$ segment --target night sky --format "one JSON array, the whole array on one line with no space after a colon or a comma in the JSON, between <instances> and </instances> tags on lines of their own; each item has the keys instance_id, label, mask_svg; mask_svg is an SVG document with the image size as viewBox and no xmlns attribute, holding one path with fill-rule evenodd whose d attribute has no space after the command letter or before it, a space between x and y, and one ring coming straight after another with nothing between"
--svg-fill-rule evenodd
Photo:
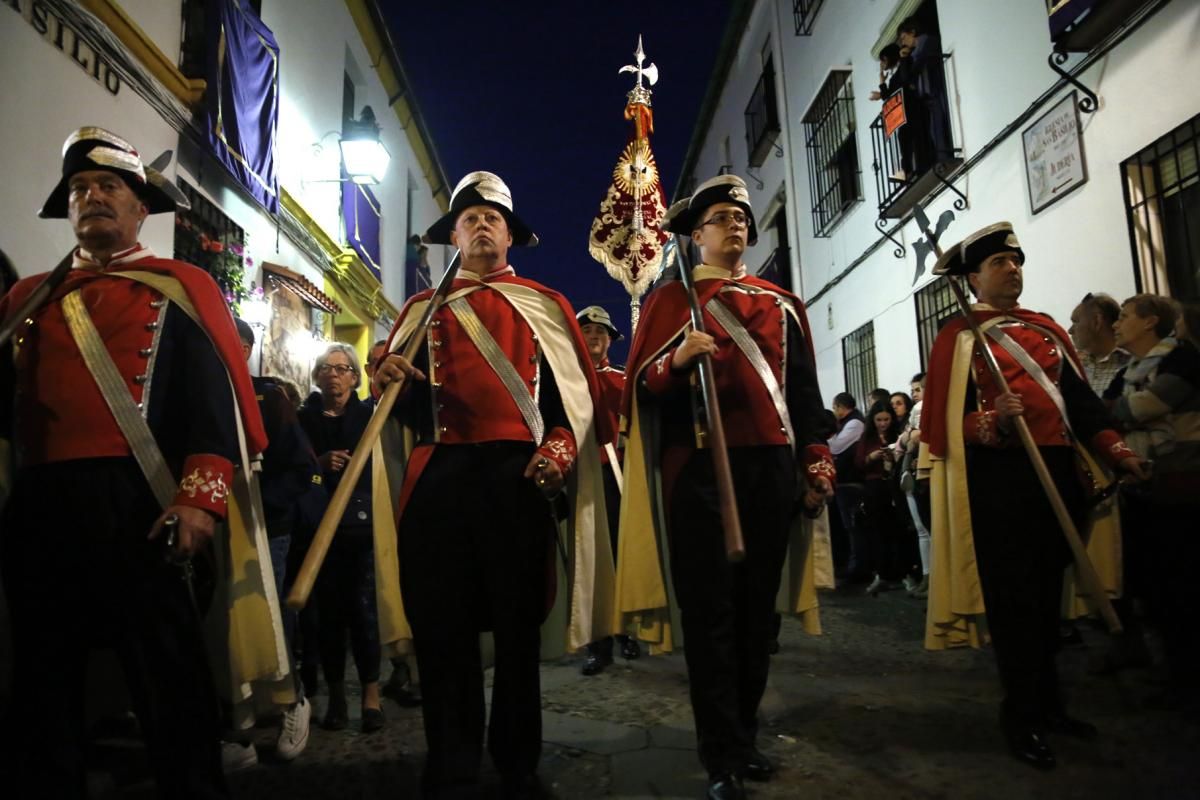
<instances>
[{"instance_id":1,"label":"night sky","mask_svg":"<svg viewBox=\"0 0 1200 800\"><path fill-rule=\"evenodd\" d=\"M593 303L605 306L628 338L629 296L586 251L591 222L608 187L616 160L627 141L631 124L622 118L626 94L633 85L633 75L617 73L621 66L633 64L638 34L642 34L646 60L659 66L659 81L653 88L654 133L651 141L668 201L674 191L729 14L728 0L624 0L503 3L468 0L454 3L404 3L386 11L406 70L452 188L466 172L482 169L497 173L511 188L516 211L538 234L542 243L534 249L514 248L508 254L518 273L564 293L577 310ZM629 338L612 349L613 361L623 361Z\"/></svg>"}]
</instances>

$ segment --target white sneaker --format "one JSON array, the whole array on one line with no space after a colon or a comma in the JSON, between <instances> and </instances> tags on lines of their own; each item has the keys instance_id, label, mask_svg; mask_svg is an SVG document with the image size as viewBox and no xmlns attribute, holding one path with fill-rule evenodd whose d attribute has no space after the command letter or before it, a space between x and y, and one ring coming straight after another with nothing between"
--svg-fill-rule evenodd
<instances>
[{"instance_id":1,"label":"white sneaker","mask_svg":"<svg viewBox=\"0 0 1200 800\"><path fill-rule=\"evenodd\" d=\"M222 766L225 774L230 774L248 769L258 764L258 758L256 750L252 743L245 743L221 741L222 753Z\"/></svg>"},{"instance_id":2,"label":"white sneaker","mask_svg":"<svg viewBox=\"0 0 1200 800\"><path fill-rule=\"evenodd\" d=\"M301 754L306 747L309 737L311 713L311 707L306 698L302 699L283 714L280 732L277 744L277 754L283 761L291 761Z\"/></svg>"}]
</instances>

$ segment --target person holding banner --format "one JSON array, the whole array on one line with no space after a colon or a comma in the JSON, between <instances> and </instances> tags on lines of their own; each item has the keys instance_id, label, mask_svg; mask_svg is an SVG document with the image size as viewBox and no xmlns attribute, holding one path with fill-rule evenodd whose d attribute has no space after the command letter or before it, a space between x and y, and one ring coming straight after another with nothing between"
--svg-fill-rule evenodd
<instances>
[{"instance_id":1,"label":"person holding banner","mask_svg":"<svg viewBox=\"0 0 1200 800\"><path fill-rule=\"evenodd\" d=\"M0 747L5 787L35 787L47 797L83 797L86 792L84 756L84 674L89 644L111 645L120 659L159 791L164 797L228 797L221 764L221 722L214 678L239 690L259 679L279 681L278 704L295 702L290 684L273 582L253 565L270 564L262 529L243 551L238 515L252 505L240 488L247 479L248 457L264 450L266 437L234 321L213 278L195 266L158 257L137 241L142 223L151 213L173 213L187 201L122 138L98 127L75 131L64 143L61 179L39 212L42 218L69 220L78 243L67 276L37 309L25 303L45 276L22 279L0 302L0 319L24 319L1 362L14 371L0 398L0 438L12 441L19 466L1 522L3 579L12 615L15 688ZM214 562L238 569L238 593L273 611L273 622L241 628L257 664L269 663L266 674L238 674L238 659L216 650L210 668L199 617ZM211 615L231 627L224 614L238 614L232 595L216 594Z\"/></svg>"},{"instance_id":2,"label":"person holding banner","mask_svg":"<svg viewBox=\"0 0 1200 800\"><path fill-rule=\"evenodd\" d=\"M805 310L798 297L748 273L742 256L758 235L746 185L738 176L722 175L702 183L691 197L674 205L668 217L668 229L697 243L703 263L690 272L708 333L690 329L688 294L681 281L666 282L649 297L630 351L631 377L621 404L627 432L617 607L657 651L673 648L669 603L678 600L700 758L709 774L708 797L717 800L745 797L741 779L768 780L775 767L756 747L757 711L766 685L774 610L795 510L816 513L832 494L835 476ZM731 564L706 424L697 416L695 366L704 353L711 357L744 543L744 561ZM673 578L674 598L668 592L666 573ZM650 485L661 474L661 488ZM666 507L655 509L655 497Z\"/></svg>"},{"instance_id":3,"label":"person holding banner","mask_svg":"<svg viewBox=\"0 0 1200 800\"><path fill-rule=\"evenodd\" d=\"M1105 469L1115 469L1139 479L1146 477L1143 462L1125 445L1100 399L1089 389L1083 368L1067 333L1048 316L1020 307L1025 254L1010 223L1000 222L983 228L944 252L934 268L935 275L964 276L978 302L970 308L1009 388L1002 392L965 317L954 316L936 337L930 359L922 416L922 467L931 467L932 553L926 643L931 650L978 644L990 634L1004 691L1000 722L1010 750L1017 759L1044 770L1056 764L1046 732L1088 739L1098 735L1095 726L1067 715L1056 668L1064 572L1073 557L1053 506L1061 502L1080 531L1089 522L1088 552L1111 592L1120 590L1119 569L1111 569L1120 535L1105 527L1112 503L1089 503L1087 493L1106 484ZM1051 498L1039 482L1032 456L1039 456L1059 495ZM1036 449L1029 453L1018 436L1017 417L1024 417Z\"/></svg>"},{"instance_id":4,"label":"person holding banner","mask_svg":"<svg viewBox=\"0 0 1200 800\"><path fill-rule=\"evenodd\" d=\"M424 334L416 329L424 310L442 295L423 291L407 303L389 337L389 355L377 367L373 387L380 392L395 380L408 379L392 413L404 429L405 445L384 445L388 458L405 460L398 503L400 583L422 680L426 753L422 790L431 797L475 796L484 738L485 703L480 632L492 632L495 670L487 743L507 797L540 796L536 776L541 750L539 651L551 657L611 634L612 562L605 519L598 441L612 442L595 372L573 312L563 297L538 283L518 277L508 259L509 247L536 245L537 237L514 211L509 187L492 172L472 172L455 187L448 212L427 230L426 242L458 246L462 265ZM415 334L424 342L411 361L398 353ZM550 614L545 634L558 640L539 642L539 629Z\"/></svg>"},{"instance_id":5,"label":"person holding banner","mask_svg":"<svg viewBox=\"0 0 1200 800\"><path fill-rule=\"evenodd\" d=\"M617 431L620 402L625 386L625 368L610 364L608 354L612 342L625 339L614 325L608 312L600 306L587 306L576 315L601 386L604 413L608 416L612 431ZM603 465L605 504L609 522L610 540L613 554L617 553L619 511L621 494L620 473L621 448L616 440L602 444L601 459ZM599 674L613 660L613 637L620 642L622 657L629 661L641 657L638 641L622 633L589 644L587 657L581 669L582 674L588 676Z\"/></svg>"}]
</instances>

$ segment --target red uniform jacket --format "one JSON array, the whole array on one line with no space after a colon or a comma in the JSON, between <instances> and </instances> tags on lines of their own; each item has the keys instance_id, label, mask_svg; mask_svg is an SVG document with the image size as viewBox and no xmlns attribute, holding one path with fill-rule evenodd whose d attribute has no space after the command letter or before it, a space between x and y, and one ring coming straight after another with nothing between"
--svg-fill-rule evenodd
<instances>
[{"instance_id":1,"label":"red uniform jacket","mask_svg":"<svg viewBox=\"0 0 1200 800\"><path fill-rule=\"evenodd\" d=\"M596 370L598 380L600 385L602 406L597 407L598 415L602 413L607 416L610 428L614 433L619 430L619 423L620 405L626 382L626 376L623 367L611 365L606 356ZM608 449L604 447L602 441L601 458L602 463L609 463ZM616 440L610 440L617 449L618 459L621 459L621 451Z\"/></svg>"},{"instance_id":2,"label":"red uniform jacket","mask_svg":"<svg viewBox=\"0 0 1200 800\"><path fill-rule=\"evenodd\" d=\"M100 270L77 254L75 267L46 303L15 335L15 442L23 464L38 464L90 458L131 456L131 450L80 354L64 318L61 299L77 289L132 396L141 408L166 458L182 480L175 502L223 514L238 446L230 384L232 380L251 455L262 451L267 443L256 398L231 315L212 277L189 264L155 257L150 250L137 247ZM181 283L200 319L200 328L151 286L120 276L123 271L145 271L173 277ZM0 302L0 319L13 312L43 280L44 274L20 280Z\"/></svg>"}]
</instances>

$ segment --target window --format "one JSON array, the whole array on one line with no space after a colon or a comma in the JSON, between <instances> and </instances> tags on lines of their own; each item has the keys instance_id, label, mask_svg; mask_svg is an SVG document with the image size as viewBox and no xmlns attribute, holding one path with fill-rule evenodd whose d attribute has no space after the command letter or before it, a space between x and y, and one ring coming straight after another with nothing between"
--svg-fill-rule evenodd
<instances>
[{"instance_id":1,"label":"window","mask_svg":"<svg viewBox=\"0 0 1200 800\"><path fill-rule=\"evenodd\" d=\"M765 61L762 74L753 92L749 103L745 111L747 150L749 154L749 165L753 167L761 166L765 162L767 155L781 130L775 88L775 75L772 57L768 56Z\"/></svg>"},{"instance_id":2,"label":"window","mask_svg":"<svg viewBox=\"0 0 1200 800\"><path fill-rule=\"evenodd\" d=\"M226 298L235 302L244 298L244 261L245 235L244 230L223 213L220 209L184 180L177 178L177 184L190 203L190 210L177 210L174 238L173 257L201 268L214 277Z\"/></svg>"},{"instance_id":3,"label":"window","mask_svg":"<svg viewBox=\"0 0 1200 800\"><path fill-rule=\"evenodd\" d=\"M182 0L182 17L180 63L180 70L187 78L205 78L207 69L207 38L206 32L207 13L218 10L216 5L204 0ZM261 0L249 0L248 5L255 15L261 16Z\"/></svg>"},{"instance_id":4,"label":"window","mask_svg":"<svg viewBox=\"0 0 1200 800\"><path fill-rule=\"evenodd\" d=\"M870 391L877 386L877 376L873 324L872 320L842 339L845 384L846 390L858 400L860 407L864 407Z\"/></svg>"},{"instance_id":5,"label":"window","mask_svg":"<svg viewBox=\"0 0 1200 800\"><path fill-rule=\"evenodd\" d=\"M768 223L761 234L769 231L775 243L775 247L757 272L758 276L773 283L787 291L792 292L792 281L790 265L790 249L788 245L787 222L787 210L786 205L780 207L773 220Z\"/></svg>"},{"instance_id":6,"label":"window","mask_svg":"<svg viewBox=\"0 0 1200 800\"><path fill-rule=\"evenodd\" d=\"M808 36L812 34L815 17L822 4L822 0L793 0L793 10L795 26L795 32L797 36Z\"/></svg>"},{"instance_id":7,"label":"window","mask_svg":"<svg viewBox=\"0 0 1200 800\"><path fill-rule=\"evenodd\" d=\"M926 369L934 340L946 321L960 313L958 306L948 280L959 280L955 278L939 278L917 291L914 295L919 343L921 371Z\"/></svg>"},{"instance_id":8,"label":"window","mask_svg":"<svg viewBox=\"0 0 1200 800\"><path fill-rule=\"evenodd\" d=\"M1123 163L1125 197L1129 213L1129 226L1138 291L1184 298L1200 297L1200 115L1197 115Z\"/></svg>"},{"instance_id":9,"label":"window","mask_svg":"<svg viewBox=\"0 0 1200 800\"><path fill-rule=\"evenodd\" d=\"M831 72L803 119L805 131L814 233L818 237L826 237L852 203L862 198L859 163L856 141L850 69L838 69Z\"/></svg>"}]
</instances>

